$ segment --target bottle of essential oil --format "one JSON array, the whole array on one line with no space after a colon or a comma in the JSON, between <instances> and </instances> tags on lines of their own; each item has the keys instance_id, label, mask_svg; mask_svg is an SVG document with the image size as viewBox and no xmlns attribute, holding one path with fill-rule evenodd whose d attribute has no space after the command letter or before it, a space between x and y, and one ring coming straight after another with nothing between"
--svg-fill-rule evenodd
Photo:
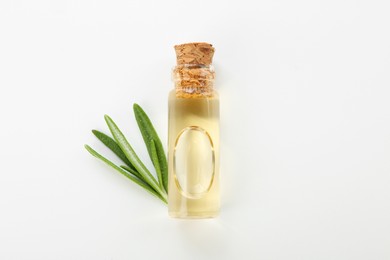
<instances>
[{"instance_id":1,"label":"bottle of essential oil","mask_svg":"<svg viewBox=\"0 0 390 260\"><path fill-rule=\"evenodd\" d=\"M214 89L214 83L215 73L212 64L214 49L210 43L188 43L175 46L177 65L173 70L173 77L175 88L169 95L169 138L168 159L169 179L168 206L170 216L181 218L205 218L218 216L220 203L219 186L219 98L217 93Z\"/></svg>"}]
</instances>

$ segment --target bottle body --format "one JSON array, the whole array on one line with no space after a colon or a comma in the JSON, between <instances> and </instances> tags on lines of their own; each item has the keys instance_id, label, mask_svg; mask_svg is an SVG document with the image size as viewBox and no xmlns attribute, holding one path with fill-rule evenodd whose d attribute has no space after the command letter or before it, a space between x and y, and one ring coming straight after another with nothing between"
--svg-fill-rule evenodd
<instances>
[{"instance_id":1,"label":"bottle body","mask_svg":"<svg viewBox=\"0 0 390 260\"><path fill-rule=\"evenodd\" d=\"M219 98L217 92L211 88L203 88L198 91L184 91L184 96L180 89L177 88L169 93L168 166L169 173L168 180L169 184L168 191L168 206L170 216L181 218L203 218L214 217L218 215L220 205L219 182Z\"/></svg>"}]
</instances>

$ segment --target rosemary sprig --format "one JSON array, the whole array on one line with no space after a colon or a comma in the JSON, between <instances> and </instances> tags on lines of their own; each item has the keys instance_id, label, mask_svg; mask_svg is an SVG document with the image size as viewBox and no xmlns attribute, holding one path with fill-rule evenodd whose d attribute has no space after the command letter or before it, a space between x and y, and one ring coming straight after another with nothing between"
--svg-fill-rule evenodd
<instances>
[{"instance_id":1,"label":"rosemary sprig","mask_svg":"<svg viewBox=\"0 0 390 260\"><path fill-rule=\"evenodd\" d=\"M113 138L99 131L95 130L92 131L94 135L116 155L126 164L119 167L111 161L104 157L87 145L84 145L88 152L131 180L136 183L150 193L160 199L165 203L167 203L167 160L160 140L149 118L140 106L134 103L134 111L135 117L144 140L151 159L156 171L158 182L140 159L116 124L109 116L105 115L105 120L111 133Z\"/></svg>"}]
</instances>

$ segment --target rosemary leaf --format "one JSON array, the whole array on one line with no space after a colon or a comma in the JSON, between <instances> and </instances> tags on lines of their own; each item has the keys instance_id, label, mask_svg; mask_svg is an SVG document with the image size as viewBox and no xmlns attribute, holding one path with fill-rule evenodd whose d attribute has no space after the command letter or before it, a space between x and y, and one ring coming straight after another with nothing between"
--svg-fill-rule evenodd
<instances>
[{"instance_id":1,"label":"rosemary leaf","mask_svg":"<svg viewBox=\"0 0 390 260\"><path fill-rule=\"evenodd\" d=\"M148 185L142 181L135 177L131 175L123 169L119 167L109 160L101 155L89 146L85 145L86 150L92 155L105 163L117 171L143 188L151 194L162 200L165 203L167 203L166 196L165 198L158 193Z\"/></svg>"},{"instance_id":2,"label":"rosemary leaf","mask_svg":"<svg viewBox=\"0 0 390 260\"><path fill-rule=\"evenodd\" d=\"M161 170L159 162L157 155L156 147L154 141L152 140L150 141L151 153L151 158L154 166L156 170L157 175L159 183L161 188L165 190L165 187L163 186L163 182Z\"/></svg>"},{"instance_id":3,"label":"rosemary leaf","mask_svg":"<svg viewBox=\"0 0 390 260\"><path fill-rule=\"evenodd\" d=\"M168 172L167 159L161 141L156 132L149 118L142 108L138 104L134 103L133 108L136 120L145 143L147 147L148 152L151 159L153 162L152 147L152 143L149 141L153 140L158 160L162 178L162 183L165 191L168 191Z\"/></svg>"}]
</instances>

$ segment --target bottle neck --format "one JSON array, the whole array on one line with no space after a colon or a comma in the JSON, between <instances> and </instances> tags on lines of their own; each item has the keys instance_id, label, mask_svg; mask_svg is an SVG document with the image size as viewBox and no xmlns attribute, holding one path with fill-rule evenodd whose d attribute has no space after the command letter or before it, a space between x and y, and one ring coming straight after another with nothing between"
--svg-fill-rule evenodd
<instances>
[{"instance_id":1,"label":"bottle neck","mask_svg":"<svg viewBox=\"0 0 390 260\"><path fill-rule=\"evenodd\" d=\"M182 64L176 66L173 70L172 74L174 83L175 84L176 94L177 97L188 98L194 98L211 97L213 94L215 73L212 65L188 64Z\"/></svg>"}]
</instances>

